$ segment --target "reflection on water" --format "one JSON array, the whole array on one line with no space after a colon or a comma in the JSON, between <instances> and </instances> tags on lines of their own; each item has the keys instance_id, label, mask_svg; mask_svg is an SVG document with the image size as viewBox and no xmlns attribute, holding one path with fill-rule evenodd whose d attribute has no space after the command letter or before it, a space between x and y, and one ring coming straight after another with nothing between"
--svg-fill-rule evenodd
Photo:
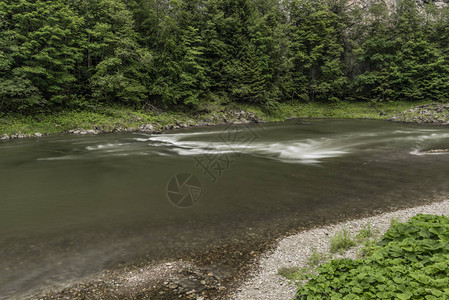
<instances>
[{"instance_id":1,"label":"reflection on water","mask_svg":"<svg viewBox=\"0 0 449 300\"><path fill-rule=\"evenodd\" d=\"M251 239L272 238L291 229L311 226L347 217L388 209L418 204L423 200L447 195L449 152L427 153L429 149L448 149L449 130L445 127L417 126L378 121L344 120L314 120L305 125L297 121L273 124L242 126L237 129L245 138L235 138L235 128L216 127L179 130L160 135L130 134L113 134L94 136L56 136L35 140L19 140L0 143L0 298L7 298L19 293L92 274L105 268L147 259L158 259ZM193 208L179 210L168 201L166 191L168 181L179 172L193 173L200 180L203 189L201 199ZM214 180L199 166L196 158L226 155L233 161Z\"/></svg>"}]
</instances>

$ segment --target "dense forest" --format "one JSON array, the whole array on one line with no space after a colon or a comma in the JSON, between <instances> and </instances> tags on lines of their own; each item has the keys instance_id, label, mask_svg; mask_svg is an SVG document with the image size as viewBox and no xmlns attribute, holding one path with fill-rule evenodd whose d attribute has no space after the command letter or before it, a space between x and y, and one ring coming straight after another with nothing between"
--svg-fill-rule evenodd
<instances>
[{"instance_id":1,"label":"dense forest","mask_svg":"<svg viewBox=\"0 0 449 300\"><path fill-rule=\"evenodd\" d=\"M0 0L0 111L28 113L103 104L123 104L138 108L153 106L169 109L193 109L201 103L210 101L222 103L235 102L252 103L274 109L279 102L337 101L368 101L425 100L444 101L449 98L449 8L438 8L432 4L419 4L414 0L400 0L393 10L383 3L373 3L362 8L342 0L53 0Z\"/></svg>"}]
</instances>

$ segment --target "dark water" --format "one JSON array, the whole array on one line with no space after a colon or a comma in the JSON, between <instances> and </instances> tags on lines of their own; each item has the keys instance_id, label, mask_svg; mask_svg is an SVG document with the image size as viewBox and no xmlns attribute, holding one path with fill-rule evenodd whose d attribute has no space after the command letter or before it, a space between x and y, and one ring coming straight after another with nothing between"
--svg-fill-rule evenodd
<instances>
[{"instance_id":1,"label":"dark water","mask_svg":"<svg viewBox=\"0 0 449 300\"><path fill-rule=\"evenodd\" d=\"M22 140L0 143L0 298L5 298L98 272L104 269L145 259L158 259L252 239L269 238L271 234L314 225L357 215L419 204L425 201L447 196L449 189L449 154L425 154L424 150L449 147L449 129L445 127L417 126L366 120L313 120L305 124L299 121L234 127L217 127L181 130L159 135L129 134L113 134L94 136L56 136L34 140ZM182 185L178 195L185 196L184 201L197 200L199 184L202 188L200 200L191 208L178 208L167 199L167 188L173 190L170 180L177 173L191 173L199 180L190 188Z\"/></svg>"}]
</instances>

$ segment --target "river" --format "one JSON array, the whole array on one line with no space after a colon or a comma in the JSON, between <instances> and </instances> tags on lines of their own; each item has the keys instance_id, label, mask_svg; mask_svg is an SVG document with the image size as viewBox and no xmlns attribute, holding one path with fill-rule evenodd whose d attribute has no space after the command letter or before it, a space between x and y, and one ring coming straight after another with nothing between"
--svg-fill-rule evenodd
<instances>
[{"instance_id":1,"label":"river","mask_svg":"<svg viewBox=\"0 0 449 300\"><path fill-rule=\"evenodd\" d=\"M415 125L369 120L293 120L288 122L184 129L153 135L138 133L123 133L85 136L58 135L37 139L14 140L0 143L0 299L9 298L83 277L110 268L146 260L158 260L198 252L219 245L239 244L245 241L274 238L291 230L311 227L341 219L414 205L446 197L449 190L449 153L427 153L426 150L449 148L449 129L445 127Z\"/></svg>"}]
</instances>

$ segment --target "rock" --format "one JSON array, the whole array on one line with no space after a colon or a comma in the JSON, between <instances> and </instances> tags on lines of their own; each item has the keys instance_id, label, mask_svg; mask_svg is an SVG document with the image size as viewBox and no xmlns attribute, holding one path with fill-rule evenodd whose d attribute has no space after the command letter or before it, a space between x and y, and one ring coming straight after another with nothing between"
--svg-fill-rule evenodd
<instances>
[{"instance_id":1,"label":"rock","mask_svg":"<svg viewBox=\"0 0 449 300\"><path fill-rule=\"evenodd\" d=\"M449 104L444 104L435 103L417 106L405 111L399 113L389 118L390 121L396 121L410 123L428 123L441 125L445 125L449 123Z\"/></svg>"},{"instance_id":2,"label":"rock","mask_svg":"<svg viewBox=\"0 0 449 300\"><path fill-rule=\"evenodd\" d=\"M80 134L80 130L74 130L73 133L76 134Z\"/></svg>"},{"instance_id":3,"label":"rock","mask_svg":"<svg viewBox=\"0 0 449 300\"><path fill-rule=\"evenodd\" d=\"M81 135L86 135L88 132L85 130L83 130L78 133Z\"/></svg>"},{"instance_id":4,"label":"rock","mask_svg":"<svg viewBox=\"0 0 449 300\"><path fill-rule=\"evenodd\" d=\"M6 134L2 135L2 137L0 139L1 140L8 140L10 137Z\"/></svg>"},{"instance_id":5,"label":"rock","mask_svg":"<svg viewBox=\"0 0 449 300\"><path fill-rule=\"evenodd\" d=\"M94 130L87 130L87 133L92 134L98 134L98 131Z\"/></svg>"},{"instance_id":6,"label":"rock","mask_svg":"<svg viewBox=\"0 0 449 300\"><path fill-rule=\"evenodd\" d=\"M38 138L39 138L43 136L41 133L38 132L33 135Z\"/></svg>"},{"instance_id":7,"label":"rock","mask_svg":"<svg viewBox=\"0 0 449 300\"><path fill-rule=\"evenodd\" d=\"M153 125L149 124L144 124L146 125L142 125L138 127L138 130L143 132L147 132L151 133L154 132L154 128Z\"/></svg>"}]
</instances>

